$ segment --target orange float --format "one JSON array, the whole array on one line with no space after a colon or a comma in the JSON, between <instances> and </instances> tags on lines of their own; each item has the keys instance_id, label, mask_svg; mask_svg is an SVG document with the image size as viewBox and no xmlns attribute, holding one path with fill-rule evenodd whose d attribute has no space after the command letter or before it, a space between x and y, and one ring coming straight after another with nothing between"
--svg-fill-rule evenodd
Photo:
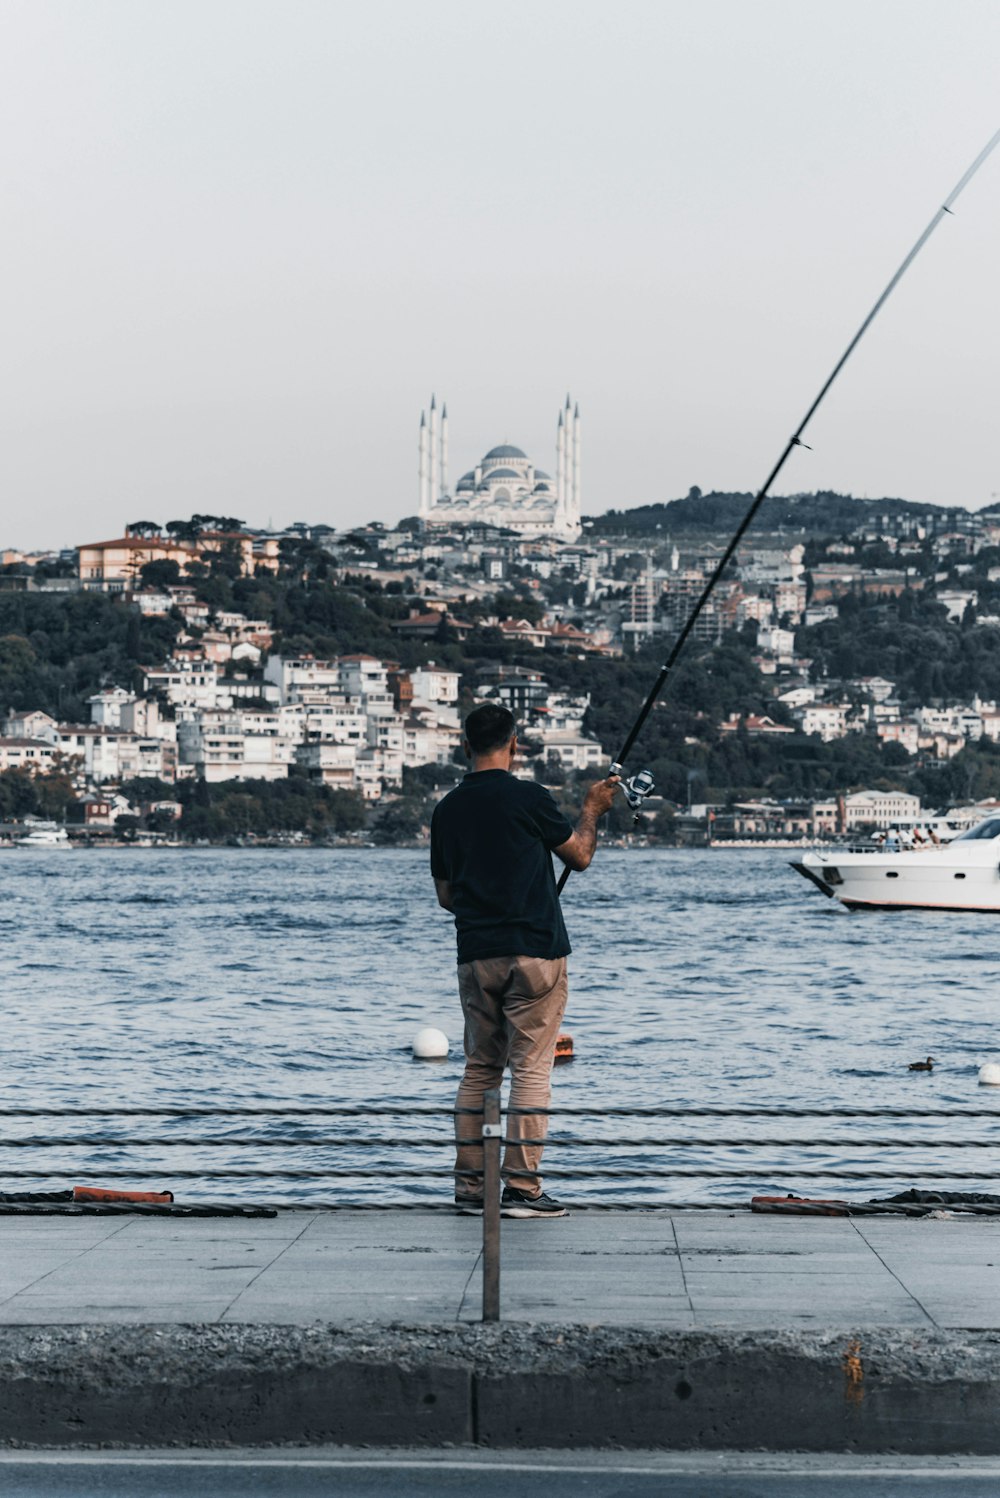
<instances>
[{"instance_id":1,"label":"orange float","mask_svg":"<svg viewBox=\"0 0 1000 1498\"><path fill-rule=\"evenodd\" d=\"M78 1202L121 1202L142 1203L166 1205L174 1201L173 1193L169 1191L161 1192L152 1192L121 1190L91 1187L75 1186L73 1190L73 1201Z\"/></svg>"},{"instance_id":2,"label":"orange float","mask_svg":"<svg viewBox=\"0 0 1000 1498\"><path fill-rule=\"evenodd\" d=\"M574 1046L573 1037L567 1033L561 1033L557 1038L555 1049L554 1064L562 1064L574 1060Z\"/></svg>"}]
</instances>

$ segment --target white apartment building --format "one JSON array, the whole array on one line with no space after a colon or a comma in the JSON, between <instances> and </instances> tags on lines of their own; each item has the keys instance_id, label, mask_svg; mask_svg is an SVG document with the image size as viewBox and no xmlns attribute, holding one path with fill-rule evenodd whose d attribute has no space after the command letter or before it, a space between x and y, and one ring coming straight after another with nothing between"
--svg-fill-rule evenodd
<instances>
[{"instance_id":1,"label":"white apartment building","mask_svg":"<svg viewBox=\"0 0 1000 1498\"><path fill-rule=\"evenodd\" d=\"M578 734L582 732L583 721L590 704L590 694L577 695L557 692L550 692L543 708L539 709L539 716L532 725L532 735L537 737L539 731L570 731Z\"/></svg>"},{"instance_id":2,"label":"white apartment building","mask_svg":"<svg viewBox=\"0 0 1000 1498\"><path fill-rule=\"evenodd\" d=\"M806 605L806 587L804 583L796 581L779 582L775 587L775 614L778 619L788 615L794 625L802 621Z\"/></svg>"},{"instance_id":3,"label":"white apartment building","mask_svg":"<svg viewBox=\"0 0 1000 1498\"><path fill-rule=\"evenodd\" d=\"M90 720L92 724L109 728L122 728L122 708L135 702L135 695L118 686L104 689L88 698L88 704L90 712Z\"/></svg>"},{"instance_id":4,"label":"white apartment building","mask_svg":"<svg viewBox=\"0 0 1000 1498\"><path fill-rule=\"evenodd\" d=\"M146 737L118 729L109 729L96 725L63 724L58 727L59 747L64 755L77 757L86 777L96 783L114 782L147 776L172 781L176 773L176 752L172 742L156 737Z\"/></svg>"},{"instance_id":5,"label":"white apartment building","mask_svg":"<svg viewBox=\"0 0 1000 1498\"><path fill-rule=\"evenodd\" d=\"M829 742L845 736L848 731L847 721L851 708L849 703L819 703L811 702L804 705L794 711L794 716L799 723L803 733L819 736L823 742Z\"/></svg>"},{"instance_id":6,"label":"white apartment building","mask_svg":"<svg viewBox=\"0 0 1000 1498\"><path fill-rule=\"evenodd\" d=\"M414 702L438 705L448 705L457 704L459 698L460 672L437 667L433 661L409 672Z\"/></svg>"},{"instance_id":7,"label":"white apartment building","mask_svg":"<svg viewBox=\"0 0 1000 1498\"><path fill-rule=\"evenodd\" d=\"M264 680L278 686L281 703L307 700L316 701L327 695L337 696L342 694L340 665L335 661L322 661L309 657L295 658L272 655L264 665Z\"/></svg>"},{"instance_id":8,"label":"white apartment building","mask_svg":"<svg viewBox=\"0 0 1000 1498\"><path fill-rule=\"evenodd\" d=\"M210 711L232 707L232 691L222 683L217 663L200 659L170 661L159 667L145 668L143 674L143 693L163 695L175 708Z\"/></svg>"},{"instance_id":9,"label":"white apartment building","mask_svg":"<svg viewBox=\"0 0 1000 1498\"><path fill-rule=\"evenodd\" d=\"M295 764L307 772L310 779L320 781L334 788L350 790L356 788L357 778L356 772L358 749L353 745L326 740L298 745L295 750Z\"/></svg>"},{"instance_id":10,"label":"white apartment building","mask_svg":"<svg viewBox=\"0 0 1000 1498\"><path fill-rule=\"evenodd\" d=\"M968 740L978 740L985 733L987 718L990 724L990 737L993 733L995 716L993 704L968 707L955 706L939 709L921 706L914 715L916 722L924 733L939 733L956 734Z\"/></svg>"},{"instance_id":11,"label":"white apartment building","mask_svg":"<svg viewBox=\"0 0 1000 1498\"><path fill-rule=\"evenodd\" d=\"M50 741L32 739L25 736L0 736L0 772L10 770L27 769L31 771L48 771L52 769L59 751Z\"/></svg>"},{"instance_id":12,"label":"white apartment building","mask_svg":"<svg viewBox=\"0 0 1000 1498\"><path fill-rule=\"evenodd\" d=\"M974 590L942 590L937 593L935 600L946 608L949 620L961 622L967 608L970 604L974 609L978 602L978 593Z\"/></svg>"},{"instance_id":13,"label":"white apartment building","mask_svg":"<svg viewBox=\"0 0 1000 1498\"><path fill-rule=\"evenodd\" d=\"M540 733L533 732L532 739L541 740L544 759L556 758L565 769L574 771L600 768L607 758L600 743L573 730L545 730Z\"/></svg>"},{"instance_id":14,"label":"white apartment building","mask_svg":"<svg viewBox=\"0 0 1000 1498\"><path fill-rule=\"evenodd\" d=\"M202 712L190 720L178 724L178 763L212 784L234 779L260 779L273 780L286 778L298 745L297 738L278 732L278 724L269 725L263 720L270 715L259 714L249 728L244 722L244 713Z\"/></svg>"},{"instance_id":15,"label":"white apartment building","mask_svg":"<svg viewBox=\"0 0 1000 1498\"><path fill-rule=\"evenodd\" d=\"M798 582L804 571L804 546L798 543L787 549L751 545L741 548L738 561L740 576L745 580L762 584L776 585Z\"/></svg>"},{"instance_id":16,"label":"white apartment building","mask_svg":"<svg viewBox=\"0 0 1000 1498\"><path fill-rule=\"evenodd\" d=\"M912 823L919 820L921 815L920 797L901 792L861 791L844 798L844 825L846 832L869 826L884 830L902 823Z\"/></svg>"},{"instance_id":17,"label":"white apartment building","mask_svg":"<svg viewBox=\"0 0 1000 1498\"><path fill-rule=\"evenodd\" d=\"M831 620L837 620L839 611L836 604L830 603L823 604L810 604L806 609L804 615L804 622L807 627L822 623Z\"/></svg>"},{"instance_id":18,"label":"white apartment building","mask_svg":"<svg viewBox=\"0 0 1000 1498\"><path fill-rule=\"evenodd\" d=\"M774 626L759 628L757 635L757 648L782 662L790 662L794 656L794 632Z\"/></svg>"},{"instance_id":19,"label":"white apartment building","mask_svg":"<svg viewBox=\"0 0 1000 1498\"><path fill-rule=\"evenodd\" d=\"M347 697L359 699L369 717L390 717L395 715L395 703L393 695L388 686L388 667L379 659L365 655L342 656L338 661L341 677L341 690Z\"/></svg>"},{"instance_id":20,"label":"white apartment building","mask_svg":"<svg viewBox=\"0 0 1000 1498\"><path fill-rule=\"evenodd\" d=\"M920 745L920 732L915 721L896 720L879 724L876 729L877 735L883 742L898 742L911 754L917 753Z\"/></svg>"},{"instance_id":21,"label":"white apartment building","mask_svg":"<svg viewBox=\"0 0 1000 1498\"><path fill-rule=\"evenodd\" d=\"M8 737L44 741L54 744L58 744L58 726L56 720L40 710L11 713L3 723L3 734Z\"/></svg>"},{"instance_id":22,"label":"white apartment building","mask_svg":"<svg viewBox=\"0 0 1000 1498\"><path fill-rule=\"evenodd\" d=\"M288 712L295 710L301 714L302 727L301 738L305 741L321 740L341 744L352 744L359 747L367 742L368 717L359 704L345 697L332 697L321 702L307 702L291 705L284 710Z\"/></svg>"},{"instance_id":23,"label":"white apartment building","mask_svg":"<svg viewBox=\"0 0 1000 1498\"><path fill-rule=\"evenodd\" d=\"M402 750L389 747L376 746L358 751L355 770L356 784L365 800L378 800L384 787L399 788L402 783Z\"/></svg>"},{"instance_id":24,"label":"white apartment building","mask_svg":"<svg viewBox=\"0 0 1000 1498\"><path fill-rule=\"evenodd\" d=\"M771 620L774 613L774 603L771 599L756 593L749 593L740 598L736 607L736 622L740 627L749 620L761 624L768 624Z\"/></svg>"},{"instance_id":25,"label":"white apartment building","mask_svg":"<svg viewBox=\"0 0 1000 1498\"><path fill-rule=\"evenodd\" d=\"M447 764L452 762L455 750L461 746L461 732L458 721L444 720L430 711L417 707L402 722L402 744L403 764L412 767L433 763Z\"/></svg>"},{"instance_id":26,"label":"white apartment building","mask_svg":"<svg viewBox=\"0 0 1000 1498\"><path fill-rule=\"evenodd\" d=\"M777 694L777 700L785 704L790 708L800 708L816 701L816 688L811 685L798 685Z\"/></svg>"}]
</instances>

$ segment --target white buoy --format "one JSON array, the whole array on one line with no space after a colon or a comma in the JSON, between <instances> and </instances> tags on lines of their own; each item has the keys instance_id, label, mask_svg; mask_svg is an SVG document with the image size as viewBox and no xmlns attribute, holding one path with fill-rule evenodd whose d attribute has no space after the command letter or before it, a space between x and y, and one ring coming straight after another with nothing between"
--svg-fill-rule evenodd
<instances>
[{"instance_id":1,"label":"white buoy","mask_svg":"<svg viewBox=\"0 0 1000 1498\"><path fill-rule=\"evenodd\" d=\"M979 1085L990 1086L1000 1086L1000 1063L994 1062L985 1064L979 1069L978 1078Z\"/></svg>"},{"instance_id":2,"label":"white buoy","mask_svg":"<svg viewBox=\"0 0 1000 1498\"><path fill-rule=\"evenodd\" d=\"M414 1059L425 1060L435 1060L447 1058L449 1051L449 1043L446 1035L439 1029L432 1027L425 1027L420 1030L414 1038L412 1050Z\"/></svg>"}]
</instances>

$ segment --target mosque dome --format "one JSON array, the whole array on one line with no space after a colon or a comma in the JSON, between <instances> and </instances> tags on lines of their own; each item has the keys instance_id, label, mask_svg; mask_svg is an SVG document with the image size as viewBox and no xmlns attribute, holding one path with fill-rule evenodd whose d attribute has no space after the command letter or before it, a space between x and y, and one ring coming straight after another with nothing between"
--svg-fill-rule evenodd
<instances>
[{"instance_id":1,"label":"mosque dome","mask_svg":"<svg viewBox=\"0 0 1000 1498\"><path fill-rule=\"evenodd\" d=\"M550 480L552 476L540 469L535 468L535 478L541 480Z\"/></svg>"},{"instance_id":2,"label":"mosque dome","mask_svg":"<svg viewBox=\"0 0 1000 1498\"><path fill-rule=\"evenodd\" d=\"M522 460L526 460L527 456L522 450L513 445L503 444L491 450L485 455L484 462L498 459L511 458Z\"/></svg>"},{"instance_id":3,"label":"mosque dome","mask_svg":"<svg viewBox=\"0 0 1000 1498\"><path fill-rule=\"evenodd\" d=\"M511 478L518 479L522 477L516 470L509 467L502 466L490 470L484 477L490 481L501 478L507 479Z\"/></svg>"},{"instance_id":4,"label":"mosque dome","mask_svg":"<svg viewBox=\"0 0 1000 1498\"><path fill-rule=\"evenodd\" d=\"M537 494L546 493L550 493L550 485L544 482L536 483L533 492Z\"/></svg>"}]
</instances>

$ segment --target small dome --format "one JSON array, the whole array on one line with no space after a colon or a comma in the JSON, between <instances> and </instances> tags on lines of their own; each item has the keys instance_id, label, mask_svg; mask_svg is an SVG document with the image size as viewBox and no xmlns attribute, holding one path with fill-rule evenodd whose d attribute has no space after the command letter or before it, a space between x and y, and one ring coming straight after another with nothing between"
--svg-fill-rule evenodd
<instances>
[{"instance_id":1,"label":"small dome","mask_svg":"<svg viewBox=\"0 0 1000 1498\"><path fill-rule=\"evenodd\" d=\"M485 456L484 461L506 458L512 458L526 460L526 454L520 449L512 445L504 444L489 451Z\"/></svg>"},{"instance_id":2,"label":"small dome","mask_svg":"<svg viewBox=\"0 0 1000 1498\"><path fill-rule=\"evenodd\" d=\"M471 491L475 488L474 481L474 475L467 475L458 481L456 488L456 493L466 491Z\"/></svg>"},{"instance_id":3,"label":"small dome","mask_svg":"<svg viewBox=\"0 0 1000 1498\"><path fill-rule=\"evenodd\" d=\"M537 494L540 493L550 493L550 487L548 483L542 482L536 484L533 492Z\"/></svg>"},{"instance_id":4,"label":"small dome","mask_svg":"<svg viewBox=\"0 0 1000 1498\"><path fill-rule=\"evenodd\" d=\"M484 480L492 482L495 479L513 479L517 480L522 477L517 471L509 467L502 466L491 469L488 473L484 474Z\"/></svg>"},{"instance_id":5,"label":"small dome","mask_svg":"<svg viewBox=\"0 0 1000 1498\"><path fill-rule=\"evenodd\" d=\"M542 470L535 468L535 475L536 479L545 480L550 480L552 476Z\"/></svg>"}]
</instances>

